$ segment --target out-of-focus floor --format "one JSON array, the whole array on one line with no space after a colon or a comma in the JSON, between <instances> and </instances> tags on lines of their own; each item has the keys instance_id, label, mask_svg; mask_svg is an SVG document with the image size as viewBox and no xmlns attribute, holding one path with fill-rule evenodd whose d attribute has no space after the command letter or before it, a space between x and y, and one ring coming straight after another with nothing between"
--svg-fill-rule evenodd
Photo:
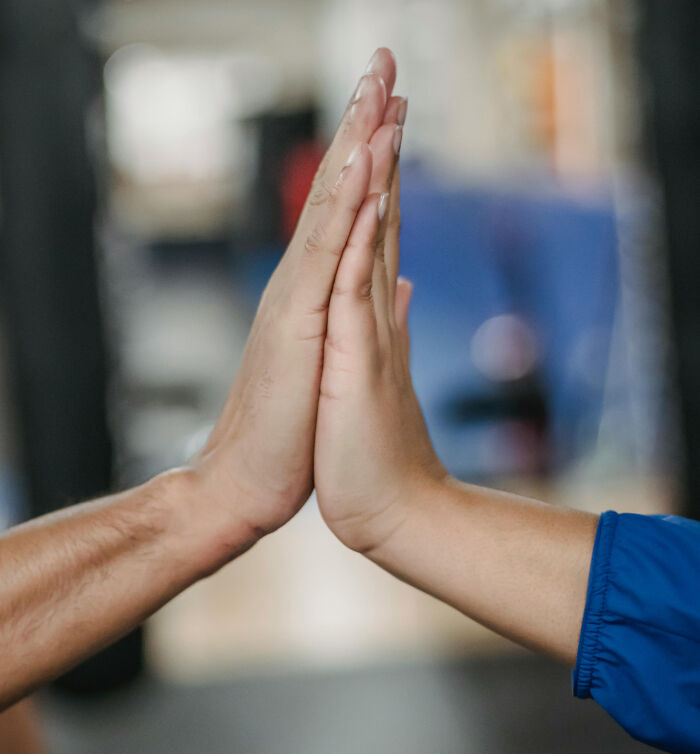
<instances>
[{"instance_id":1,"label":"out-of-focus floor","mask_svg":"<svg viewBox=\"0 0 700 754\"><path fill-rule=\"evenodd\" d=\"M300 672L249 677L216 685L177 685L147 680L128 693L122 692L100 702L81 703L49 696L43 700L45 723L54 754L121 754L128 753L207 754L484 754L608 753L623 754L653 750L632 740L592 702L572 699L567 669L528 654L515 657L461 661L457 663L415 662L338 672Z\"/></svg>"}]
</instances>

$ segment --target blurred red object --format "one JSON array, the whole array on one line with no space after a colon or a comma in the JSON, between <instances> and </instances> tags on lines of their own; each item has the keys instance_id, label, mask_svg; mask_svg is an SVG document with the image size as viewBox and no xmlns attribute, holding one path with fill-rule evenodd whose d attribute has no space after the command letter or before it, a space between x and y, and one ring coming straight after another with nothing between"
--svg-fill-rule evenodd
<instances>
[{"instance_id":1,"label":"blurred red object","mask_svg":"<svg viewBox=\"0 0 700 754\"><path fill-rule=\"evenodd\" d=\"M282 207L282 228L285 242L289 241L294 231L317 169L323 157L325 151L322 145L316 141L300 142L290 149L282 166L280 192Z\"/></svg>"}]
</instances>

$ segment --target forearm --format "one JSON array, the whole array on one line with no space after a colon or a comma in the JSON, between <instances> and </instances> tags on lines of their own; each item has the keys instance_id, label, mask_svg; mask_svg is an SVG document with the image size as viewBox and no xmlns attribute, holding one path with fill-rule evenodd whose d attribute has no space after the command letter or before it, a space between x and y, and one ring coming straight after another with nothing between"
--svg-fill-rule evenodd
<instances>
[{"instance_id":1,"label":"forearm","mask_svg":"<svg viewBox=\"0 0 700 754\"><path fill-rule=\"evenodd\" d=\"M598 516L541 503L509 494L448 481L431 484L400 505L403 511L392 532L380 545L367 553L369 557L396 576L452 605L467 615L508 638L571 664L575 662L582 615L585 606L588 576Z\"/></svg>"},{"instance_id":2,"label":"forearm","mask_svg":"<svg viewBox=\"0 0 700 754\"><path fill-rule=\"evenodd\" d=\"M0 710L129 631L180 591L217 568L253 543L248 532L212 519L204 500L196 500L196 489L185 471L163 475L134 490L93 502L81 504L10 530L0 540L0 666Z\"/></svg>"}]
</instances>

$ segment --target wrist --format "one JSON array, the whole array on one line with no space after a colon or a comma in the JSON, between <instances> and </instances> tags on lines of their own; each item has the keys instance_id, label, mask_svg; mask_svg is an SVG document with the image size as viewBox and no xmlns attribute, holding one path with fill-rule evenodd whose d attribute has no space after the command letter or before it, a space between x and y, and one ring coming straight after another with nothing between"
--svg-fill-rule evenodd
<instances>
[{"instance_id":1,"label":"wrist","mask_svg":"<svg viewBox=\"0 0 700 754\"><path fill-rule=\"evenodd\" d=\"M357 546L351 547L375 562L381 561L385 553L397 545L400 541L402 533L424 514L434 500L440 497L440 491L449 484L449 477L445 474L436 474L424 473L404 480L403 484L397 486L392 494L387 496L386 502L380 511L365 521L361 535L357 539Z\"/></svg>"},{"instance_id":2,"label":"wrist","mask_svg":"<svg viewBox=\"0 0 700 754\"><path fill-rule=\"evenodd\" d=\"M216 493L198 471L189 467L180 467L161 473L142 486L148 498L164 513L169 538L174 551L191 566L195 580L211 574L253 546L261 536L235 513L240 507L240 500L227 500L223 506Z\"/></svg>"}]
</instances>

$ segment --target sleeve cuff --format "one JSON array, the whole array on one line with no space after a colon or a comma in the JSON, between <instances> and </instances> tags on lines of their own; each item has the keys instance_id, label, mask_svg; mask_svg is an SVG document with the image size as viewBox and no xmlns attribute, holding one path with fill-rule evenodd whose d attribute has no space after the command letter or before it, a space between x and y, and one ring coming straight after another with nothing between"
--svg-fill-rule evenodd
<instances>
[{"instance_id":1,"label":"sleeve cuff","mask_svg":"<svg viewBox=\"0 0 700 754\"><path fill-rule=\"evenodd\" d=\"M580 634L576 665L573 674L573 692L576 697L585 698L590 697L590 689L598 654L599 635L605 612L609 579L610 561L618 519L618 514L612 510L601 515L597 529L589 576L586 602Z\"/></svg>"}]
</instances>

